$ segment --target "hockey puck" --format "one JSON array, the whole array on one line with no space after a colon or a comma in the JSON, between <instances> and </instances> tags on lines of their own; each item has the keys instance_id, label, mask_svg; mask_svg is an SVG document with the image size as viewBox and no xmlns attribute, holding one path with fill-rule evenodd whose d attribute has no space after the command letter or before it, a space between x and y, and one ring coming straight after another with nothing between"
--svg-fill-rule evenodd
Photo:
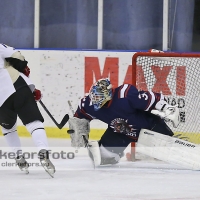
<instances>
[{"instance_id":1,"label":"hockey puck","mask_svg":"<svg viewBox=\"0 0 200 200\"><path fill-rule=\"evenodd\" d=\"M74 133L74 130L70 129L72 130L67 130L67 133L70 134Z\"/></svg>"}]
</instances>

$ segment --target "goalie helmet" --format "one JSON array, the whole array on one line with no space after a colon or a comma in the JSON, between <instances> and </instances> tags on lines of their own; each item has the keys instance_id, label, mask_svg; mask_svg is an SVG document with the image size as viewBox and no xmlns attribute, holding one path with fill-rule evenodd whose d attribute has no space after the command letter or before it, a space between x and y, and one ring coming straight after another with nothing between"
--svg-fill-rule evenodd
<instances>
[{"instance_id":1,"label":"goalie helmet","mask_svg":"<svg viewBox=\"0 0 200 200\"><path fill-rule=\"evenodd\" d=\"M109 79L107 78L101 78L103 79L99 79L96 83L95 82L92 86L89 92L89 96L90 98L95 111L99 110L106 102L112 99L112 84L111 84Z\"/></svg>"}]
</instances>

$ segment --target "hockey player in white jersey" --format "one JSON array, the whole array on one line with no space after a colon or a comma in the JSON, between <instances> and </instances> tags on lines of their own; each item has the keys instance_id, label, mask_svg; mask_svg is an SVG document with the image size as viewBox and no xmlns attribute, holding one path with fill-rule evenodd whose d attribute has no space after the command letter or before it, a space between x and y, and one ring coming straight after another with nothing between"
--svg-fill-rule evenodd
<instances>
[{"instance_id":1,"label":"hockey player in white jersey","mask_svg":"<svg viewBox=\"0 0 200 200\"><path fill-rule=\"evenodd\" d=\"M8 46L4 44L0 44L0 80L1 84L0 91L0 124L2 128L2 132L8 145L12 148L12 150L16 155L16 162L20 169L26 171L28 174L28 163L24 158L22 154L20 140L18 136L17 129L17 117L19 117L31 135L35 145L37 146L39 153L38 153L40 161L42 165L45 169L52 177L55 172L55 167L49 159L48 147L48 143L46 134L43 124L44 120L40 112L36 102L41 99L41 94L40 90L37 90L34 85L29 78L30 70L27 65L27 62L21 52L16 50L12 47Z\"/></svg>"}]
</instances>

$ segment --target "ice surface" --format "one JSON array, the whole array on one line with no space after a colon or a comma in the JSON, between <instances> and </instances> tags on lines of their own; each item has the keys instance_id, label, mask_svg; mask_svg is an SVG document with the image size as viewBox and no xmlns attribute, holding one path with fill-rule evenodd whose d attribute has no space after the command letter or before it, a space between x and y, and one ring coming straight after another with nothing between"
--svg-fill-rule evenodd
<instances>
[{"instance_id":1,"label":"ice surface","mask_svg":"<svg viewBox=\"0 0 200 200\"><path fill-rule=\"evenodd\" d=\"M27 175L22 172L16 167L4 167L0 166L0 186L1 190L0 195L0 200L70 200L123 200L127 199L142 200L200 200L200 172L188 170L152 159L138 160L135 162L128 162L124 157L118 165L98 168L94 170L90 160L85 149L81 149L76 155L74 159L53 159L53 163L55 164L57 170L54 178L52 178L44 171L42 167L30 167L30 174ZM52 149L62 149L66 147L67 151L71 151L68 139L49 139L49 143ZM34 146L32 142L31 138L21 138L22 145L25 147L30 147ZM3 137L0 137L0 145L3 150L8 145L6 145ZM1 159L0 164L4 163L6 159ZM35 157L35 162L38 160ZM14 162L12 159L10 162Z\"/></svg>"}]
</instances>

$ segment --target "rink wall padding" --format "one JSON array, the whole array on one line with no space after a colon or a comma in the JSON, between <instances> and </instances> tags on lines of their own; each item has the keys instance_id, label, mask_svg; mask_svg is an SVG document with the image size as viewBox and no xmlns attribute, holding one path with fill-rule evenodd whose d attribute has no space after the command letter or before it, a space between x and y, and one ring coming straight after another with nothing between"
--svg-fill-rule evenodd
<instances>
[{"instance_id":1,"label":"rink wall padding","mask_svg":"<svg viewBox=\"0 0 200 200\"><path fill-rule=\"evenodd\" d=\"M61 129L61 130L55 127L45 127L45 130L48 138L68 138L69 140L70 136L67 132L68 128L65 128ZM105 130L103 129L92 129L90 133L90 139L93 140L99 140L102 135L103 134ZM20 137L31 137L30 133L28 132L24 126L18 126L17 130ZM0 136L4 136L2 134L2 131L0 131Z\"/></svg>"},{"instance_id":2,"label":"rink wall padding","mask_svg":"<svg viewBox=\"0 0 200 200\"><path fill-rule=\"evenodd\" d=\"M69 139L70 137L70 136L67 132L68 129L69 131L69 128L65 128L61 129L61 130L55 127L45 127L45 130L48 138L64 138ZM185 133L175 132L174 138L175 137L176 137L180 139L186 140L193 143L198 144L200 144L200 139L197 140L196 135L200 133ZM90 134L90 140L99 140L105 131L105 129L91 129ZM28 132L24 126L18 126L17 129L18 133L20 137L31 137L30 133ZM0 136L3 136L2 133L1 129L0 132Z\"/></svg>"},{"instance_id":3,"label":"rink wall padding","mask_svg":"<svg viewBox=\"0 0 200 200\"><path fill-rule=\"evenodd\" d=\"M28 65L31 70L30 78L35 84L36 88L41 90L43 96L42 100L45 105L51 114L53 115L57 122L61 122L61 121L67 112L72 118L72 113L67 102L70 101L75 111L82 97L87 94L93 82L102 77L109 77L114 88L122 84L132 84L132 58L136 51L102 51L58 50L29 50L19 49L25 57L28 62ZM45 120L44 125L48 137L55 138L70 138L66 131L69 129L68 122L62 130L58 129L39 103L38 106ZM91 129L90 139L99 139L107 127L108 125L98 120L94 120L90 123ZM195 135L200 133L189 133L189 129L184 132L174 134L178 137L192 142L199 143L200 142ZM18 121L18 132L21 137L30 137L30 135L19 119ZM169 87L170 90L170 84L167 83Z\"/></svg>"},{"instance_id":4,"label":"rink wall padding","mask_svg":"<svg viewBox=\"0 0 200 200\"><path fill-rule=\"evenodd\" d=\"M30 79L35 83L36 87L41 90L43 96L42 101L59 124L67 112L72 117L72 113L67 102L70 101L74 110L77 108L81 98L83 98L90 88L93 83L98 79L104 77L110 77L113 87L116 87L124 83L132 84L132 57L135 52L125 51L94 51L50 50L25 50L19 49L28 61L28 65L31 70ZM44 125L46 127L56 127L55 125L39 103L38 106L45 120ZM91 124L91 129L97 130L102 129L106 129L107 125L95 119ZM18 125L22 125L20 119ZM68 122L65 127L66 129L68 126Z\"/></svg>"}]
</instances>

